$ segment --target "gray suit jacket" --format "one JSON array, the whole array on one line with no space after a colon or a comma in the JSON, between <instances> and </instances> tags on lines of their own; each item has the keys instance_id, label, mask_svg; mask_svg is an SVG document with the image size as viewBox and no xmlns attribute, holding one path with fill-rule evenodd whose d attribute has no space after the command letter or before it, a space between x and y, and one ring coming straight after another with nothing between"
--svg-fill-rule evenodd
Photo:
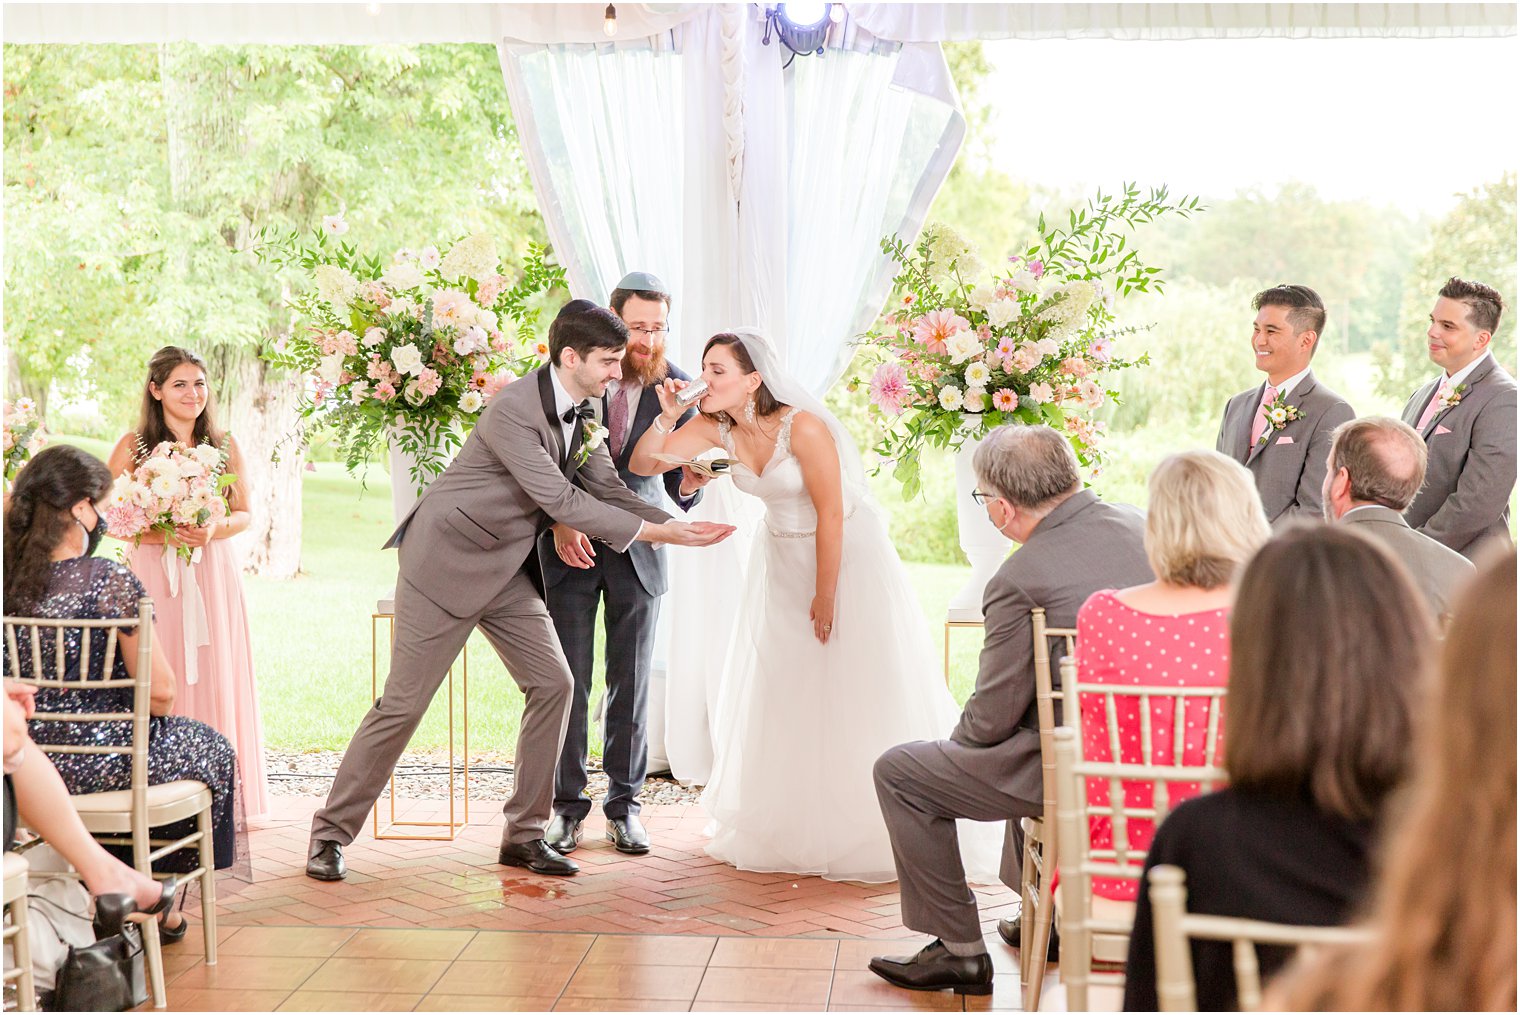
<instances>
[{"instance_id":1,"label":"gray suit jacket","mask_svg":"<svg viewBox=\"0 0 1520 1015\"><path fill-rule=\"evenodd\" d=\"M1005 787L1006 791L1033 802L1043 801L1038 715L1036 706L1031 610L1043 606L1050 627L1075 627L1078 609L1096 590L1144 584L1154 578L1143 549L1145 515L1132 506L1104 503L1089 489L1071 496L1040 522L1026 543L1007 559L990 581L984 595L985 634L975 689L949 739L980 750L952 752L949 756L970 774ZM1052 668L1064 654L1064 642L1054 638L1051 647Z\"/></svg>"},{"instance_id":2,"label":"gray suit jacket","mask_svg":"<svg viewBox=\"0 0 1520 1015\"><path fill-rule=\"evenodd\" d=\"M464 618L482 610L526 563L542 588L535 550L538 536L555 519L624 550L636 538L643 520L662 524L671 516L636 496L619 480L604 441L580 467L574 461L584 427L577 420L570 449L566 449L547 366L507 386L493 398L451 465L431 485L385 545L400 548L400 574L451 616ZM584 490L570 481L577 473Z\"/></svg>"},{"instance_id":3,"label":"gray suit jacket","mask_svg":"<svg viewBox=\"0 0 1520 1015\"><path fill-rule=\"evenodd\" d=\"M614 462L620 480L644 501L658 508L662 502L662 490L682 511L689 511L701 498L702 490L689 498L681 498L679 490L683 475L680 469L673 469L660 476L644 476L631 472L629 464L635 446L660 412L658 396L653 387L645 387L630 425L627 438ZM626 551L640 584L649 596L664 595L669 586L665 549L662 545L637 540ZM551 590L573 570L560 559L555 551L552 532L546 531L539 539L539 556L546 588ZM690 381L689 376L671 363L668 375L675 380ZM697 412L694 406L683 414L676 426L683 424ZM607 400L604 395L601 406L601 419L606 420L609 414ZM590 570L600 569L599 555Z\"/></svg>"},{"instance_id":4,"label":"gray suit jacket","mask_svg":"<svg viewBox=\"0 0 1520 1015\"><path fill-rule=\"evenodd\" d=\"M1474 565L1464 557L1436 541L1410 528L1401 514L1394 510L1380 505L1372 505L1352 510L1342 517L1341 521L1372 537L1388 548L1407 568L1430 604L1437 620L1449 614L1454 593L1461 584L1475 572Z\"/></svg>"},{"instance_id":5,"label":"gray suit jacket","mask_svg":"<svg viewBox=\"0 0 1520 1015\"><path fill-rule=\"evenodd\" d=\"M1427 443L1428 461L1425 483L1404 516L1409 525L1472 560L1490 537L1510 542L1508 502L1515 485L1517 466L1516 424L1517 382L1491 358L1470 373L1459 403L1436 414L1422 433ZM1405 422L1415 427L1438 386L1438 378L1421 387L1409 400L1402 414Z\"/></svg>"},{"instance_id":6,"label":"gray suit jacket","mask_svg":"<svg viewBox=\"0 0 1520 1015\"><path fill-rule=\"evenodd\" d=\"M1215 449L1243 464L1252 472L1268 519L1274 526L1300 515L1319 520L1323 518L1322 491L1333 430L1356 415L1344 398L1318 383L1311 371L1292 391L1286 400L1303 414L1280 430L1266 429L1266 442L1251 446L1250 435L1266 382L1231 398L1225 408Z\"/></svg>"}]
</instances>

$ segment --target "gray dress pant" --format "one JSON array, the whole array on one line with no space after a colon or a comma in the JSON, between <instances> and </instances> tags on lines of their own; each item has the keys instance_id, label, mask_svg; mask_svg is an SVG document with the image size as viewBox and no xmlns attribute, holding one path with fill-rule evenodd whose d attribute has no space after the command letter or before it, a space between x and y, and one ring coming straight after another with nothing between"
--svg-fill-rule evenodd
<instances>
[{"instance_id":1,"label":"gray dress pant","mask_svg":"<svg viewBox=\"0 0 1520 1015\"><path fill-rule=\"evenodd\" d=\"M982 940L976 898L967 884L959 848L956 818L984 821L1009 820L1015 830L1019 818L1042 814L1042 802L1023 799L968 771L950 759L953 753L978 750L949 740L911 742L888 749L873 766L876 789L893 849L899 884L902 921L907 928L951 942L968 943ZM1010 835L1006 842L1001 875L1004 882L1017 886L1022 836Z\"/></svg>"},{"instance_id":2,"label":"gray dress pant","mask_svg":"<svg viewBox=\"0 0 1520 1015\"><path fill-rule=\"evenodd\" d=\"M514 766L514 792L504 805L505 827L502 842L521 843L541 838L552 811L555 764L565 736L572 686L571 674L545 605L526 572L520 569L476 617L457 618L440 608L403 577L398 582L391 666L381 697L364 718L346 750L325 806L315 814L310 837L352 843L444 678L473 630L479 627L525 696Z\"/></svg>"}]
</instances>

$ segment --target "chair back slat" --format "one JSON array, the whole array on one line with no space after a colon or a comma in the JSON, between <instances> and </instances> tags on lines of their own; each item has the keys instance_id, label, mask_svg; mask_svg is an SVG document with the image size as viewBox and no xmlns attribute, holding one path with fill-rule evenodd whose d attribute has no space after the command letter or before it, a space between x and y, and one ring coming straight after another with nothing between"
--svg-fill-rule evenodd
<instances>
[{"instance_id":1,"label":"chair back slat","mask_svg":"<svg viewBox=\"0 0 1520 1015\"><path fill-rule=\"evenodd\" d=\"M1239 1008L1243 1012L1257 1011L1261 1004L1261 977L1257 945L1274 945L1293 948L1364 943L1373 937L1367 927L1331 927L1279 924L1243 918L1188 913L1185 872L1177 866L1162 864L1148 871L1148 893L1152 908L1158 1005L1161 1012L1192 1012L1198 1010L1191 947L1192 939L1229 942Z\"/></svg>"},{"instance_id":2,"label":"chair back slat","mask_svg":"<svg viewBox=\"0 0 1520 1015\"><path fill-rule=\"evenodd\" d=\"M1076 634L1075 628L1057 628L1048 626L1044 607L1036 607L1031 610L1032 641L1035 666L1036 708L1040 729L1045 834L1052 837L1055 833L1056 775L1052 734L1059 721L1071 721L1065 710L1065 702L1070 700L1065 687L1055 688L1049 640L1060 637L1064 642L1063 660L1074 658ZM1056 701L1062 704L1062 717L1056 716Z\"/></svg>"}]
</instances>

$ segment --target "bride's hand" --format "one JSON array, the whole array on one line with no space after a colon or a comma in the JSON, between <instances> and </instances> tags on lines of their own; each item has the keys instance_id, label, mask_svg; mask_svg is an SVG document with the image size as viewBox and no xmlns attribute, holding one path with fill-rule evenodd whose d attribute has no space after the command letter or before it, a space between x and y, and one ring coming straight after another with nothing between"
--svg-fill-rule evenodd
<instances>
[{"instance_id":1,"label":"bride's hand","mask_svg":"<svg viewBox=\"0 0 1520 1015\"><path fill-rule=\"evenodd\" d=\"M815 635L821 643L826 644L830 640L834 619L834 598L815 594L810 611L810 618L814 625Z\"/></svg>"},{"instance_id":2,"label":"bride's hand","mask_svg":"<svg viewBox=\"0 0 1520 1015\"><path fill-rule=\"evenodd\" d=\"M676 401L676 393L686 387L689 382L668 378L655 388L661 409L661 415L664 419L668 427L678 421L685 411Z\"/></svg>"}]
</instances>

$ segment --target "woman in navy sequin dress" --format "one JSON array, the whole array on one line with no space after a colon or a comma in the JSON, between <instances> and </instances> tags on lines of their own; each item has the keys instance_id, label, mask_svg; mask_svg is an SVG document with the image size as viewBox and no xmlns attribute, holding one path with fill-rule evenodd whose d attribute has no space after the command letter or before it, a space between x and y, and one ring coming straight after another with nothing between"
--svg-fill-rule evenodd
<instances>
[{"instance_id":1,"label":"woman in navy sequin dress","mask_svg":"<svg viewBox=\"0 0 1520 1015\"><path fill-rule=\"evenodd\" d=\"M87 620L134 617L145 592L138 578L120 563L92 556L105 527L95 504L108 494L112 479L105 465L79 449L58 445L42 450L19 474L5 514L5 615ZM236 786L236 757L226 738L201 722L171 714L175 678L155 643L148 757L149 784L195 779L211 789L215 864L219 870L233 865L240 822ZM56 753L50 756L71 794L123 790L130 788L130 755ZM129 721L62 722L32 719L31 737L40 744L129 745L132 735ZM133 689L122 687L96 690L41 688L35 696L38 712L131 712ZM122 634L110 678L130 679L135 663L135 634ZM64 653L71 680L80 672L81 633L76 629L65 632ZM192 850L180 850L155 864L156 871L191 871L198 863ZM92 638L84 673L100 679L105 661L105 637ZM6 676L28 677L34 672L29 642L17 639L19 673L11 674L7 653ZM194 818L155 830L155 837L179 837L194 832ZM54 639L41 641L42 672L56 672Z\"/></svg>"}]
</instances>

